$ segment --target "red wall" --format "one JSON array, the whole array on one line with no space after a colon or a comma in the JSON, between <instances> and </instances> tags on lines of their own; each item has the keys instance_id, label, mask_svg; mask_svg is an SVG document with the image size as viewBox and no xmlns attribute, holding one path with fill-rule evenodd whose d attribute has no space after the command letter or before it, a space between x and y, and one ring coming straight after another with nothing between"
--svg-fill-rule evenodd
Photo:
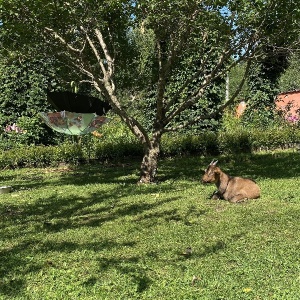
<instances>
[{"instance_id":1,"label":"red wall","mask_svg":"<svg viewBox=\"0 0 300 300\"><path fill-rule=\"evenodd\" d=\"M292 92L288 92L279 94L275 102L276 104L276 108L283 111L286 118L291 117L295 117L299 118L300 116L300 91L294 91Z\"/></svg>"}]
</instances>

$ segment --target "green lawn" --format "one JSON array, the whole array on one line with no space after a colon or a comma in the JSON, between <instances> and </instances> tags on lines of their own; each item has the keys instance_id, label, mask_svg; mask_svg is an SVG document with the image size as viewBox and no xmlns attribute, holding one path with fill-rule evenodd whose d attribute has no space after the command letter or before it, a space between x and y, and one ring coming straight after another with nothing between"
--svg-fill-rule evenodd
<instances>
[{"instance_id":1,"label":"green lawn","mask_svg":"<svg viewBox=\"0 0 300 300\"><path fill-rule=\"evenodd\" d=\"M13 185L13 193L0 195L0 299L181 299L300 299L300 152L282 152L232 158L219 157L219 166L231 175L241 175L254 178L262 188L262 198L235 205L224 201L213 201L208 199L215 186L200 184L201 174L212 158L194 157L161 160L159 172L159 183L154 185L137 185L139 161L129 161L123 164L99 165L80 167L73 170L51 169L36 169L2 170L0 174L1 185ZM186 254L186 247L192 247L192 254Z\"/></svg>"}]
</instances>

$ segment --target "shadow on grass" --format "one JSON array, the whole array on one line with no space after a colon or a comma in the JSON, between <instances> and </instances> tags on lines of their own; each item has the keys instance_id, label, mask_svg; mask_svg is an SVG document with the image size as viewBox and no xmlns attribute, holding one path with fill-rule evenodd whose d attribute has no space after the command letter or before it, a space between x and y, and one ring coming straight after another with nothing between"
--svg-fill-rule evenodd
<instances>
[{"instance_id":1,"label":"shadow on grass","mask_svg":"<svg viewBox=\"0 0 300 300\"><path fill-rule=\"evenodd\" d=\"M240 155L231 155L216 157L187 157L171 159L163 161L161 165L161 171L160 180L174 180L183 179L195 181L200 181L201 178L212 159L218 159L218 164L223 171L233 176L241 176L257 178L263 178L278 179L291 178L300 175L300 152L276 152L272 153L260 153Z\"/></svg>"},{"instance_id":2,"label":"shadow on grass","mask_svg":"<svg viewBox=\"0 0 300 300\"><path fill-rule=\"evenodd\" d=\"M48 186L50 191L68 185L83 186L97 184L113 184L113 188L108 190L102 190L97 193L93 191L86 196L73 195L60 198L57 192L53 191L50 196L26 205L13 204L8 206L0 203L0 214L3 231L1 237L3 241L12 241L10 247L0 250L2 260L0 268L0 290L3 295L14 296L21 295L26 287L25 279L19 279L30 273L36 273L43 269L45 262L33 262L29 264L26 255L30 255L38 252L45 253L53 251L64 252L69 252L80 249L111 250L117 247L123 247L124 244L104 239L100 242L80 244L69 242L54 243L44 242L30 238L36 234L53 233L69 229L100 226L104 223L114 221L125 216L138 216L134 219L138 222L147 222L147 226L154 225L158 218L163 218L167 222L171 221L182 222L186 225L191 226L187 222L189 214L198 217L206 213L192 206L184 216L175 208L166 209L154 212L153 210L170 202L178 200L178 197L169 197L149 203L142 202L129 204L120 202L124 196L149 196L153 193L172 191L179 184L183 185L182 180L199 184L203 169L208 165L212 158L184 157L185 158L167 159L161 162L159 170L159 182L170 182L170 184L160 184L142 187L136 185L137 178L136 173L137 167L136 163L119 166L91 166L60 174L57 179L45 174L40 175L34 172L20 176L13 187L18 191ZM219 166L231 175L248 176L254 178L291 178L300 175L300 153L279 153L277 154L258 154L246 156L219 157ZM125 274L128 274L137 288L140 293L149 287L151 281L143 267L142 258L137 256L126 258L103 258L99 263L100 269L114 268ZM227 245L221 240L211 245L204 245L203 251L193 254L193 258L200 258L223 250ZM95 284L96 279L92 277L85 282L87 286ZM159 254L152 252L148 252L149 257L159 260ZM5 230L6 226L11 226L17 224L18 230ZM13 180L14 175L2 176L5 181ZM134 246L135 241L126 241L130 247ZM94 205L100 203L104 205L95 208ZM21 274L18 278L13 275L17 273ZM14 240L19 239L18 243L14 244ZM27 228L33 223L33 228ZM47 262L53 264L56 262Z\"/></svg>"},{"instance_id":3,"label":"shadow on grass","mask_svg":"<svg viewBox=\"0 0 300 300\"><path fill-rule=\"evenodd\" d=\"M300 152L279 152L277 153L260 153L245 155L232 155L217 157L195 157L191 156L166 159L161 160L159 164L158 175L158 184L168 181L172 184L179 180L187 180L199 183L205 169L213 158L219 160L219 166L226 172L233 176L247 176L255 178L269 178L274 179L295 177L300 174ZM41 174L41 170L25 173L15 180L15 175L10 172L9 175L0 175L0 180L7 182L14 181L13 187L15 191L38 188L44 186L48 186L49 188L70 185L83 186L89 184L103 184L134 185L138 182L139 162L135 161L131 163L103 165L103 164L77 167L73 170L62 172L58 175L53 173L53 177L59 177L55 180L51 180L51 175L46 177L47 169L44 170L44 174Z\"/></svg>"},{"instance_id":4,"label":"shadow on grass","mask_svg":"<svg viewBox=\"0 0 300 300\"><path fill-rule=\"evenodd\" d=\"M35 262L31 262L28 266L28 261L24 256L19 254L24 253L24 249L28 249L31 245L39 242L36 240L29 240L29 239L9 249L1 249L0 254L1 259L0 272L0 294L10 296L12 297L21 294L26 287L26 280L21 277L29 273L35 273L39 272L42 268L42 266ZM13 275L18 273L18 276Z\"/></svg>"},{"instance_id":5,"label":"shadow on grass","mask_svg":"<svg viewBox=\"0 0 300 300\"><path fill-rule=\"evenodd\" d=\"M8 206L0 205L0 214L2 218L1 228L17 225L19 229L9 230L4 230L1 237L3 241L11 245L6 249L0 248L0 255L2 259L0 270L0 278L4 278L0 281L0 294L12 297L22 294L25 290L27 283L19 278L25 278L28 273L37 273L45 268L45 264L55 267L57 263L52 261L28 262L28 257L35 257L42 253L64 252L69 253L86 249L97 251L113 251L114 248L126 247L133 247L136 242L129 240L125 242L116 242L105 238L99 242L99 237L95 243L59 242L36 240L31 237L42 234L55 233L85 227L98 227L104 224L130 215L134 216L146 214L156 208L179 199L172 197L164 198L163 200L147 203L143 202L139 203L124 203L119 200L127 194L134 196L151 194L156 186L148 188L142 188L135 185L127 184L121 190L117 188L113 190L105 191L96 194L92 192L90 197L68 197L58 198L55 194L45 199L38 200L32 203L24 205L12 205ZM151 281L143 272L142 268L138 269L133 265L130 265L135 262L130 260L126 266L121 265L120 270L129 275L139 291L145 290ZM104 204L98 208L93 206L100 203ZM120 264L125 262L120 257ZM23 267L29 265L33 266L30 268Z\"/></svg>"},{"instance_id":6,"label":"shadow on grass","mask_svg":"<svg viewBox=\"0 0 300 300\"><path fill-rule=\"evenodd\" d=\"M20 175L16 179L14 174L0 177L1 181L13 182L13 190L16 191L28 190L46 186L50 188L69 185L83 186L89 184L136 184L137 180L133 174L137 173L135 166L121 167L106 167L102 165L96 166L82 166L67 171L56 169L49 171L49 169L39 169L39 176L34 172L30 172Z\"/></svg>"}]
</instances>

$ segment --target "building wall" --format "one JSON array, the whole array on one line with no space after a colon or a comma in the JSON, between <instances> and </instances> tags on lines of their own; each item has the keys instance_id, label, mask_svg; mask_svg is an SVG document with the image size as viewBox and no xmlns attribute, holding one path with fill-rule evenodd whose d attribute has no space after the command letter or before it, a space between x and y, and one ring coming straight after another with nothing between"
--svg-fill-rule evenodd
<instances>
[{"instance_id":1,"label":"building wall","mask_svg":"<svg viewBox=\"0 0 300 300\"><path fill-rule=\"evenodd\" d=\"M277 110L282 110L286 118L300 118L300 92L299 90L297 91L287 92L279 94L276 99L275 102Z\"/></svg>"}]
</instances>

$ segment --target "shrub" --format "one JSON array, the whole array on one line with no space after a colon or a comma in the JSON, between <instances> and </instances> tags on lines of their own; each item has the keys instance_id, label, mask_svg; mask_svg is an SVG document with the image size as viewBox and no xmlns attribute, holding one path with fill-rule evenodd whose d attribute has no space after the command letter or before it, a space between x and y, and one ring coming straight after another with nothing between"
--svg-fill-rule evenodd
<instances>
[{"instance_id":1,"label":"shrub","mask_svg":"<svg viewBox=\"0 0 300 300\"><path fill-rule=\"evenodd\" d=\"M51 147L39 146L31 146L27 147L20 147L9 150L3 151L0 156L0 165L2 168L9 167L15 168L16 167L43 167L51 164L53 158L52 151Z\"/></svg>"},{"instance_id":2,"label":"shrub","mask_svg":"<svg viewBox=\"0 0 300 300\"><path fill-rule=\"evenodd\" d=\"M100 137L93 137L91 141L92 155L95 159L103 160L107 159L111 159L122 158L128 156L138 156L142 155L142 146L137 138L133 134L129 129L118 117L114 117L108 125L103 126L100 130Z\"/></svg>"},{"instance_id":3,"label":"shrub","mask_svg":"<svg viewBox=\"0 0 300 300\"><path fill-rule=\"evenodd\" d=\"M2 151L0 154L0 168L33 167L44 167L57 165L62 162L76 164L81 161L85 160L83 152L81 148L78 144L72 144L69 143L58 146L24 146L16 148L9 150Z\"/></svg>"},{"instance_id":4,"label":"shrub","mask_svg":"<svg viewBox=\"0 0 300 300\"><path fill-rule=\"evenodd\" d=\"M125 141L121 139L122 140L117 140L113 142L112 141L106 142L99 142L94 145L94 158L99 160L114 159L118 159L123 158L127 156L141 156L142 154L142 145L138 143L138 141L131 142Z\"/></svg>"},{"instance_id":5,"label":"shrub","mask_svg":"<svg viewBox=\"0 0 300 300\"><path fill-rule=\"evenodd\" d=\"M217 140L217 133L209 131L205 132L196 135L188 134L167 134L163 136L161 145L162 155L167 156L181 155L188 154L215 155L219 153L218 145Z\"/></svg>"},{"instance_id":6,"label":"shrub","mask_svg":"<svg viewBox=\"0 0 300 300\"><path fill-rule=\"evenodd\" d=\"M142 157L143 153L142 146L132 133L121 123L116 122L110 127L103 126L100 137L83 136L76 139L76 142L70 138L65 142L56 146L27 146L16 144L14 148L10 150L3 150L0 154L0 168L11 167L39 167L54 166L60 163L67 163L76 164L87 161L89 158L101 161L114 159L120 160L126 157L138 156ZM168 133L163 136L161 146L161 156L171 156L191 154L204 155L233 154L248 153L259 150L266 150L290 147L300 143L300 130L297 126L283 125L270 127L264 130L255 127L247 128L235 122L235 126L225 128L221 131L217 132L201 132L196 135L192 134Z\"/></svg>"},{"instance_id":7,"label":"shrub","mask_svg":"<svg viewBox=\"0 0 300 300\"><path fill-rule=\"evenodd\" d=\"M218 141L220 152L226 154L251 153L250 152L252 151L252 147L250 137L250 132L248 132L244 130L239 130L241 131L231 132L220 132L218 136Z\"/></svg>"}]
</instances>

